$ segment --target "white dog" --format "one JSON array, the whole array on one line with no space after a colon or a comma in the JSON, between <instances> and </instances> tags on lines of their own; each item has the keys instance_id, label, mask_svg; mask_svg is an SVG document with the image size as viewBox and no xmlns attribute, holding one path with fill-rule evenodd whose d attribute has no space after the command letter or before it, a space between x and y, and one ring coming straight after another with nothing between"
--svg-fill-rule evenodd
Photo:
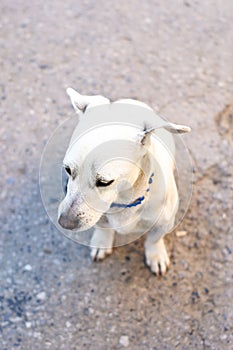
<instances>
[{"instance_id":1,"label":"white dog","mask_svg":"<svg viewBox=\"0 0 233 350\"><path fill-rule=\"evenodd\" d=\"M182 133L190 131L189 127L173 124L161 119L159 127L154 127L144 117L144 110L151 114L155 115L153 111L144 103L129 99L117 101L113 103L103 96L84 96L69 87L67 92L71 99L72 105L79 114L79 121L72 138L64 159L64 166L68 176L67 193L58 210L58 222L64 229L83 231L95 226L93 236L91 240L91 256L93 260L100 260L112 252L115 233L126 235L133 232L148 232L145 247L146 262L153 273L164 275L169 265L169 259L163 239L164 235L173 229L179 202L178 193L174 175L175 162L174 157L175 150L173 137L170 133ZM143 112L139 130L133 126L120 122L117 126L110 123L95 127L91 127L79 137L80 130L85 130L85 123L91 118L96 106L104 107L104 113L110 113L117 108L121 111L125 108L135 108Z\"/></svg>"}]
</instances>

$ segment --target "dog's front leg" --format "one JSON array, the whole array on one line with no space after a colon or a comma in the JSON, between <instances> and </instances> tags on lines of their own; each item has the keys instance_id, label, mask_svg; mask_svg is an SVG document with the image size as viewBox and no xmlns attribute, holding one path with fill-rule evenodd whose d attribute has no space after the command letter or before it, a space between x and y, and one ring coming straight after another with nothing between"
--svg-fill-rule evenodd
<instances>
[{"instance_id":1,"label":"dog's front leg","mask_svg":"<svg viewBox=\"0 0 233 350\"><path fill-rule=\"evenodd\" d=\"M91 248L91 259L95 261L102 260L108 255L112 253L113 241L114 243L114 237L115 233L113 229L107 228L103 229L97 228L95 228L90 244Z\"/></svg>"},{"instance_id":2,"label":"dog's front leg","mask_svg":"<svg viewBox=\"0 0 233 350\"><path fill-rule=\"evenodd\" d=\"M158 239L157 241L155 232L150 232L146 240L145 245L145 252L146 264L150 267L151 271L157 275L164 275L166 272L169 266L170 262L164 242L163 238Z\"/></svg>"}]
</instances>

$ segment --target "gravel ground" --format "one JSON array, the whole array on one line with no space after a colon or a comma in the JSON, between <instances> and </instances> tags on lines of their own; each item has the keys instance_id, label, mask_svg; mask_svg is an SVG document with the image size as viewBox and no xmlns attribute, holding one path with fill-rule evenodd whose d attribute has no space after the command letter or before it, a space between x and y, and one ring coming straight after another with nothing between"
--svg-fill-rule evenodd
<instances>
[{"instance_id":1,"label":"gravel ground","mask_svg":"<svg viewBox=\"0 0 233 350\"><path fill-rule=\"evenodd\" d=\"M233 2L229 0L192 1L188 0L146 1L132 0L125 2L55 0L50 2L1 0L0 67L1 163L0 192L1 206L0 279L0 338L1 350L20 349L26 350L131 349L162 350L185 349L233 349L233 273L232 208L233 186L232 182L233 162ZM88 248L74 243L57 231L49 221L41 201L38 180L38 170L42 150L52 131L57 126L73 113L64 89L69 85L86 94L103 94L113 99L124 97L135 97L149 104L172 121L191 125L193 132L185 137L195 165L195 187L190 208L179 229L188 233L180 238L175 232L166 238L172 261L170 269L165 277L157 278L144 266L143 239L126 246L115 249L113 255L98 265L91 262Z\"/></svg>"}]
</instances>

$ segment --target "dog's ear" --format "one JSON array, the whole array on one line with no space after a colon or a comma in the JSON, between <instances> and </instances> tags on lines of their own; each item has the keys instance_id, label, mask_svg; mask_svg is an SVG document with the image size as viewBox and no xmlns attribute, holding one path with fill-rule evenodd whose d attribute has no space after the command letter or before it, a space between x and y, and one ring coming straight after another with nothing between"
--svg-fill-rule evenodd
<instances>
[{"instance_id":1,"label":"dog's ear","mask_svg":"<svg viewBox=\"0 0 233 350\"><path fill-rule=\"evenodd\" d=\"M83 113L87 108L89 106L94 106L98 105L107 104L111 102L106 98L100 95L94 96L88 96L79 94L78 92L71 88L67 88L67 90L66 91L71 100L71 102L75 110L78 112L82 111Z\"/></svg>"},{"instance_id":2,"label":"dog's ear","mask_svg":"<svg viewBox=\"0 0 233 350\"><path fill-rule=\"evenodd\" d=\"M191 131L191 128L187 126L183 125L173 124L175 123L169 123L167 122L163 127L168 131L172 133L179 134L186 133Z\"/></svg>"},{"instance_id":3,"label":"dog's ear","mask_svg":"<svg viewBox=\"0 0 233 350\"><path fill-rule=\"evenodd\" d=\"M164 121L164 122L165 123L158 127L147 127L145 126L142 134L140 137L140 141L143 146L149 146L150 144L150 142L151 134L157 129L163 128L171 133L177 134L186 133L191 131L191 128L189 127L188 126L175 124Z\"/></svg>"}]
</instances>

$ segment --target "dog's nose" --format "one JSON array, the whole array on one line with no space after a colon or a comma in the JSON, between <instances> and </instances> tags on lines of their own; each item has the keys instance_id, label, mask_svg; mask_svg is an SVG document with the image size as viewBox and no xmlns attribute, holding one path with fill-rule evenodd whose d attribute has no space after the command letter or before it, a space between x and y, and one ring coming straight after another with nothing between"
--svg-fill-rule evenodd
<instances>
[{"instance_id":1,"label":"dog's nose","mask_svg":"<svg viewBox=\"0 0 233 350\"><path fill-rule=\"evenodd\" d=\"M72 230L73 229L78 228L79 224L79 220L77 218L73 219L71 219L66 215L62 213L59 218L58 221L58 222L63 228Z\"/></svg>"}]
</instances>

